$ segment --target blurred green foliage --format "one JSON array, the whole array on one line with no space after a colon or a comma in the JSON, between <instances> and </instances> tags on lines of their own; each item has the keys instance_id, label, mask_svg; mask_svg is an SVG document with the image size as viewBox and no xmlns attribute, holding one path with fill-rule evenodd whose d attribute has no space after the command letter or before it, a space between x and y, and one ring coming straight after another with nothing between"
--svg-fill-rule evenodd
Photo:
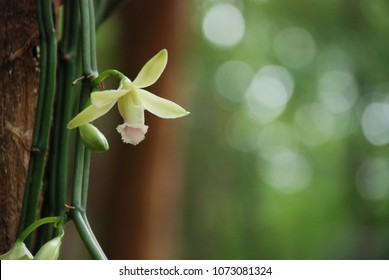
<instances>
[{"instance_id":1,"label":"blurred green foliage","mask_svg":"<svg viewBox=\"0 0 389 280\"><path fill-rule=\"evenodd\" d=\"M187 139L186 178L186 190L184 216L183 258L192 259L389 259L389 166L388 153L389 133L388 64L389 2L385 0L224 0L197 0L192 2L190 46L187 56L190 60L190 95L193 99Z\"/></svg>"}]
</instances>

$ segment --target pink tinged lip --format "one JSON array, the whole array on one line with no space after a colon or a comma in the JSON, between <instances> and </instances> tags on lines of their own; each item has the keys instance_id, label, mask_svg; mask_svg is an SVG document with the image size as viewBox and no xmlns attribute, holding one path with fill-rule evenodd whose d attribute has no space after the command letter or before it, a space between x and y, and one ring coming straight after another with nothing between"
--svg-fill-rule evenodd
<instances>
[{"instance_id":1,"label":"pink tinged lip","mask_svg":"<svg viewBox=\"0 0 389 280\"><path fill-rule=\"evenodd\" d=\"M117 131L121 134L123 142L128 143L135 145L139 144L141 141L145 139L145 134L147 133L148 127L149 126L142 125L142 127L133 127L125 123L117 127Z\"/></svg>"}]
</instances>

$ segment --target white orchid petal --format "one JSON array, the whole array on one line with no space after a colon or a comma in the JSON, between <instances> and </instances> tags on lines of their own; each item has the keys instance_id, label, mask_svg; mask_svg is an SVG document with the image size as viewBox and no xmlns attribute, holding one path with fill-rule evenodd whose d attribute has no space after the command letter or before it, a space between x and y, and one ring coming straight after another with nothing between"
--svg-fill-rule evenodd
<instances>
[{"instance_id":1,"label":"white orchid petal","mask_svg":"<svg viewBox=\"0 0 389 280\"><path fill-rule=\"evenodd\" d=\"M163 49L146 63L141 70L135 79L132 83L134 86L142 88L147 87L155 83L158 79L162 73L166 66L168 57L167 49Z\"/></svg>"},{"instance_id":2,"label":"white orchid petal","mask_svg":"<svg viewBox=\"0 0 389 280\"><path fill-rule=\"evenodd\" d=\"M93 121L94 120L107 113L115 104L116 103L112 103L110 104L99 108L93 105L91 105L86 108L82 111L69 122L67 126L68 129L72 129L80 126Z\"/></svg>"},{"instance_id":3,"label":"white orchid petal","mask_svg":"<svg viewBox=\"0 0 389 280\"><path fill-rule=\"evenodd\" d=\"M144 125L144 109L139 98L136 91L132 91L127 94L119 99L118 102L118 106L119 112L123 118L126 123L132 126L139 126L140 124Z\"/></svg>"},{"instance_id":4,"label":"white orchid petal","mask_svg":"<svg viewBox=\"0 0 389 280\"><path fill-rule=\"evenodd\" d=\"M177 104L171 101L157 96L145 90L141 89L137 89L138 94L144 108L155 115L159 117L167 119L172 118L176 118L184 116L190 113Z\"/></svg>"},{"instance_id":5,"label":"white orchid petal","mask_svg":"<svg viewBox=\"0 0 389 280\"><path fill-rule=\"evenodd\" d=\"M99 108L109 105L116 102L119 98L125 95L128 91L129 90L107 90L103 91L96 91L91 93L91 103L95 106Z\"/></svg>"}]
</instances>

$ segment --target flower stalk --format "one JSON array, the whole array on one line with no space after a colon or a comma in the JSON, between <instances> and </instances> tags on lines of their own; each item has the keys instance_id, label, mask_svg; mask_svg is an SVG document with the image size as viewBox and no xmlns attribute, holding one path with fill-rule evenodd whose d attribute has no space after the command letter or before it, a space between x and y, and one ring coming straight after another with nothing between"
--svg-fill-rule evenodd
<instances>
[{"instance_id":1,"label":"flower stalk","mask_svg":"<svg viewBox=\"0 0 389 280\"><path fill-rule=\"evenodd\" d=\"M80 235L86 247L93 258L98 259L107 259L104 253L96 239L86 217L86 208L89 182L90 162L90 150L86 148L80 136L80 132L77 131L76 136L75 159L72 198L72 208L70 216L73 220ZM81 49L83 80L81 93L79 101L79 110L82 110L87 102L92 88L92 80L97 74L96 50L95 49L96 44L95 39L95 26L93 0L79 0L81 23Z\"/></svg>"},{"instance_id":2,"label":"flower stalk","mask_svg":"<svg viewBox=\"0 0 389 280\"><path fill-rule=\"evenodd\" d=\"M4 254L0 256L0 260L30 260L34 259L39 260L53 260L58 259L63 238L64 234L64 226L67 221L67 217L48 217L37 220L26 228L20 235L10 250ZM25 239L40 226L45 225L50 223L54 224L54 226L57 230L57 236L51 240L47 242L42 246L34 257L29 250L25 244Z\"/></svg>"}]
</instances>

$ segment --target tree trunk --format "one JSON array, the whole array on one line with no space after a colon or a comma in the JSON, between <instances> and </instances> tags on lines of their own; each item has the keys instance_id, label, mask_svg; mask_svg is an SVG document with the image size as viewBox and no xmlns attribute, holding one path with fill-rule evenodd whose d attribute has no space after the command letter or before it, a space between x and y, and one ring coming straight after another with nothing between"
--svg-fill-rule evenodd
<instances>
[{"instance_id":1,"label":"tree trunk","mask_svg":"<svg viewBox=\"0 0 389 280\"><path fill-rule=\"evenodd\" d=\"M1 13L0 20L0 41L2 45L0 49L0 164L0 253L7 251L15 240L22 202L32 140L39 75L39 47L39 37L36 16L36 0L0 0Z\"/></svg>"}]
</instances>

